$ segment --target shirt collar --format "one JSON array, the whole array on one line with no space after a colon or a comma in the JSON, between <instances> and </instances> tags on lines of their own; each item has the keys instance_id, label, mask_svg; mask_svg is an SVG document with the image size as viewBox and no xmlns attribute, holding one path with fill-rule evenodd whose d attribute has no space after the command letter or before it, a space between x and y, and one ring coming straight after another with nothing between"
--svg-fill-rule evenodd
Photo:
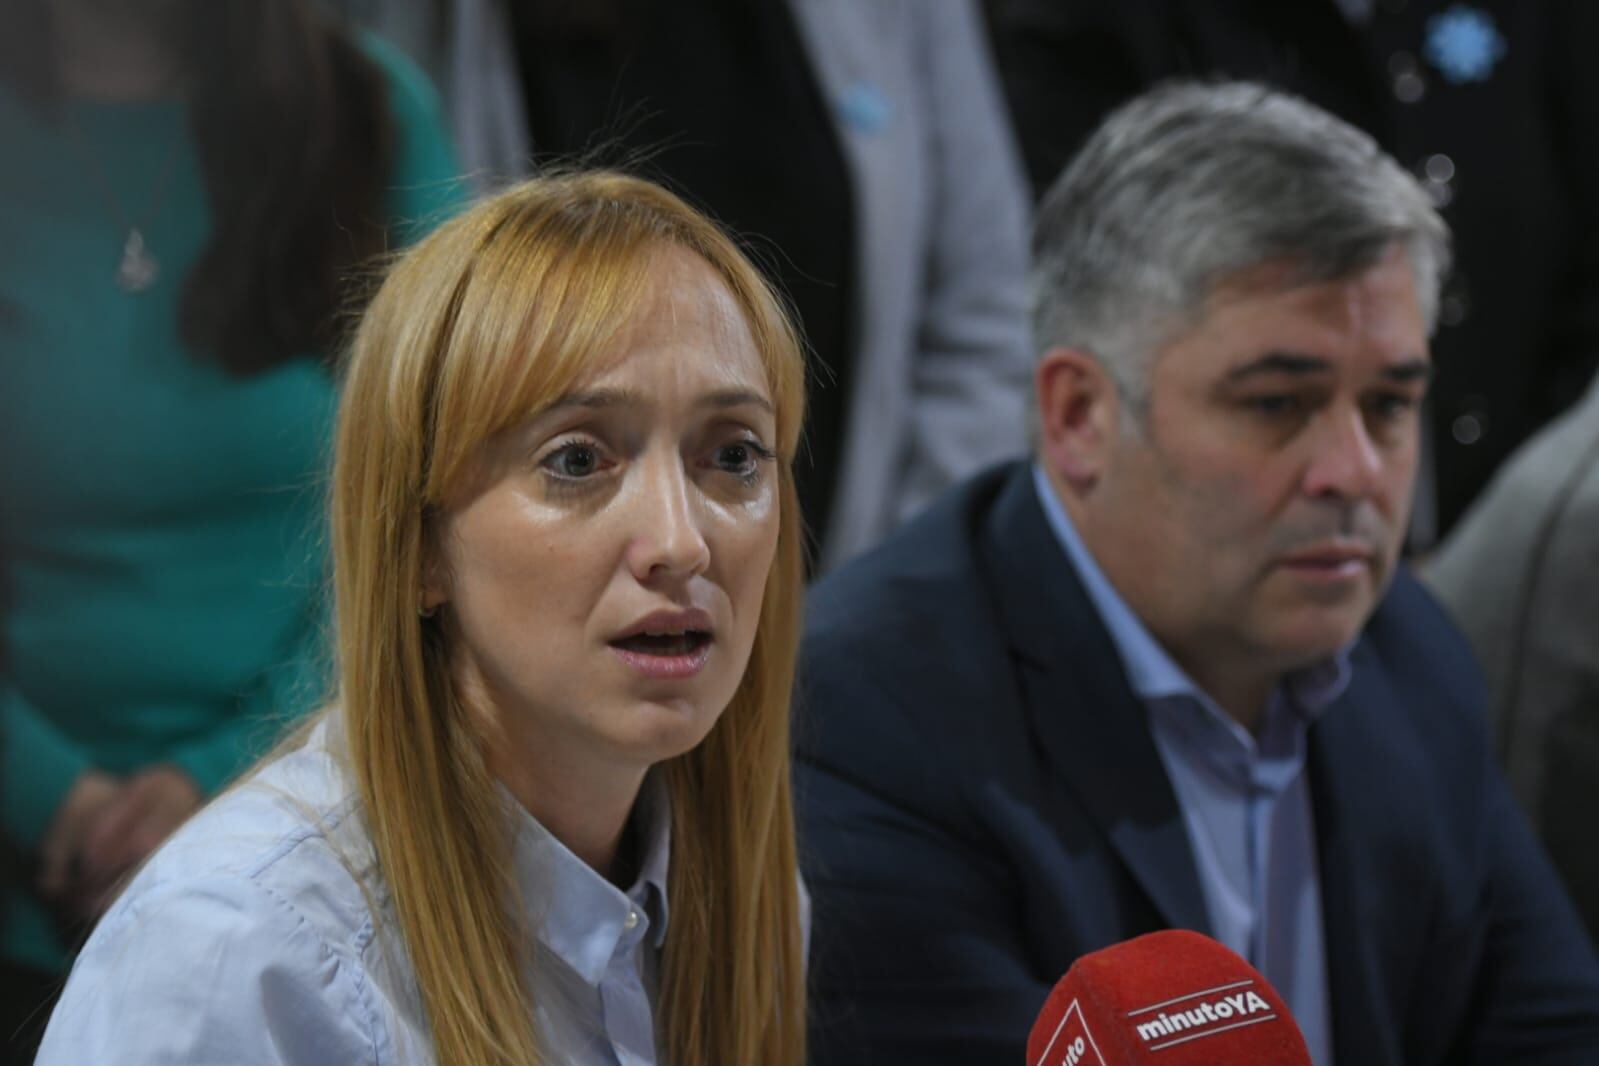
<instances>
[{"instance_id":1,"label":"shirt collar","mask_svg":"<svg viewBox=\"0 0 1599 1066\"><path fill-rule=\"evenodd\" d=\"M513 860L517 884L538 942L592 986L598 986L618 950L630 950L640 937L648 934L652 946L659 949L664 941L668 917L666 882L670 861L670 804L664 783L653 772L646 777L632 816L644 852L635 881L625 893L581 860L524 809L516 807L517 826ZM630 928L629 915L637 915Z\"/></svg>"},{"instance_id":2,"label":"shirt collar","mask_svg":"<svg viewBox=\"0 0 1599 1066\"><path fill-rule=\"evenodd\" d=\"M1128 681L1136 695L1147 703L1179 697L1191 698L1220 716L1221 711L1159 643L1109 581L1082 540L1041 465L1035 462L1032 469L1035 490L1052 532L1072 564L1120 656ZM1350 678L1349 649L1342 649L1326 660L1290 674L1283 683L1294 707L1310 721L1319 716L1347 687Z\"/></svg>"},{"instance_id":3,"label":"shirt collar","mask_svg":"<svg viewBox=\"0 0 1599 1066\"><path fill-rule=\"evenodd\" d=\"M646 777L637 808L640 828L644 833L644 855L635 884L647 890L646 904L652 932L651 943L657 950L664 945L668 918L668 901L667 890L671 843L671 812L669 795L663 778L652 772Z\"/></svg>"}]
</instances>

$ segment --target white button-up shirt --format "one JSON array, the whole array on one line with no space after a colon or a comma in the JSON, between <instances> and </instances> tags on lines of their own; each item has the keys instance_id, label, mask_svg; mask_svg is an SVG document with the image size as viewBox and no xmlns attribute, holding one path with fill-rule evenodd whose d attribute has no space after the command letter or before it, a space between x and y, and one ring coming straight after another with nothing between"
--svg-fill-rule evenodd
<instances>
[{"instance_id":1,"label":"white button-up shirt","mask_svg":"<svg viewBox=\"0 0 1599 1066\"><path fill-rule=\"evenodd\" d=\"M346 776L329 749L329 723L323 723L306 746L270 764L256 778L210 805L160 850L107 914L82 951L51 1021L37 1062L44 1065L211 1063L323 1066L334 1063L416 1066L434 1061L428 1028L388 894L379 878ZM657 1062L654 1020L658 961L667 921L666 881L670 844L667 798L651 775L636 812L642 859L637 879L625 893L605 880L506 797L516 827L514 868L536 944L528 973L537 1030L552 1062L582 1066L651 1066Z\"/></svg>"}]
</instances>

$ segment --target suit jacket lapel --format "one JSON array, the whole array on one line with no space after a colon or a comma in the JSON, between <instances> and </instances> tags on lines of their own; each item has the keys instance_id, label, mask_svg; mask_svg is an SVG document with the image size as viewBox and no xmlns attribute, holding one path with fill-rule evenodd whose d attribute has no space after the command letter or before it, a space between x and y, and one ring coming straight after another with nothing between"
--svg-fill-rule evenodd
<instances>
[{"instance_id":1,"label":"suit jacket lapel","mask_svg":"<svg viewBox=\"0 0 1599 1066\"><path fill-rule=\"evenodd\" d=\"M1026 464L1018 466L997 500L983 532L981 554L1003 628L1020 665L1022 695L1035 732L1062 785L1091 816L1170 926L1209 932L1209 922L1183 819L1147 723L1147 710L1130 689L1114 645L1068 559L1047 524Z\"/></svg>"},{"instance_id":2,"label":"suit jacket lapel","mask_svg":"<svg viewBox=\"0 0 1599 1066\"><path fill-rule=\"evenodd\" d=\"M1385 980L1382 953L1397 946L1375 942L1385 931L1372 927L1375 914L1391 919L1397 902L1391 881L1378 866L1373 835L1405 815L1403 798L1388 795L1396 782L1406 781L1414 769L1401 765L1388 765L1387 752L1365 723L1395 720L1399 711L1378 659L1363 642L1352 655L1353 680L1347 691L1318 721L1311 731L1308 762L1320 862L1325 953L1335 1053L1338 1062L1398 1066L1404 1062L1397 1038L1401 1023L1381 993Z\"/></svg>"}]
</instances>

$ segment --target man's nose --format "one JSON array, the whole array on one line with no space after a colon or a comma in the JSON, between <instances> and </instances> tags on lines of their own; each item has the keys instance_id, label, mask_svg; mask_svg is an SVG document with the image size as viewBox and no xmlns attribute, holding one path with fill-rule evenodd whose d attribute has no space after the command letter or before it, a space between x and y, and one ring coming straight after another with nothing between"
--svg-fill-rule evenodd
<instances>
[{"instance_id":1,"label":"man's nose","mask_svg":"<svg viewBox=\"0 0 1599 1066\"><path fill-rule=\"evenodd\" d=\"M709 564L710 553L703 527L703 506L692 478L679 457L662 455L645 459L639 469L639 485L630 518L634 525L628 551L628 564L635 578L642 582L695 575L703 572Z\"/></svg>"},{"instance_id":2,"label":"man's nose","mask_svg":"<svg viewBox=\"0 0 1599 1066\"><path fill-rule=\"evenodd\" d=\"M1330 498L1356 500L1370 497L1379 490L1386 457L1371 433L1364 413L1357 405L1348 409L1329 413L1324 431L1315 441L1316 452L1311 458L1305 473L1305 493L1313 498Z\"/></svg>"}]
</instances>

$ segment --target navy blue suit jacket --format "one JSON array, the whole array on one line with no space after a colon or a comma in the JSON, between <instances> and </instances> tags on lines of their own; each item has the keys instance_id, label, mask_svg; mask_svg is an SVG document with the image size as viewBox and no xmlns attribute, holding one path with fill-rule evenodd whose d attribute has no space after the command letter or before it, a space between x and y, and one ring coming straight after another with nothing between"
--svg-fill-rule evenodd
<instances>
[{"instance_id":1,"label":"navy blue suit jacket","mask_svg":"<svg viewBox=\"0 0 1599 1066\"><path fill-rule=\"evenodd\" d=\"M1045 520L1025 464L1011 464L966 483L875 551L819 583L811 598L799 686L797 783L802 853L813 898L813 1063L1021 1066L1027 1033L1050 987L1081 953L1174 925L1208 932L1207 912L1177 801L1113 644ZM1432 1066L1486 1064L1599 1065L1599 965L1561 887L1523 824L1490 757L1478 671L1459 635L1417 583L1402 574L1375 612L1352 655L1352 685L1311 730L1309 768L1319 847L1335 1053L1340 1066Z\"/></svg>"}]
</instances>

